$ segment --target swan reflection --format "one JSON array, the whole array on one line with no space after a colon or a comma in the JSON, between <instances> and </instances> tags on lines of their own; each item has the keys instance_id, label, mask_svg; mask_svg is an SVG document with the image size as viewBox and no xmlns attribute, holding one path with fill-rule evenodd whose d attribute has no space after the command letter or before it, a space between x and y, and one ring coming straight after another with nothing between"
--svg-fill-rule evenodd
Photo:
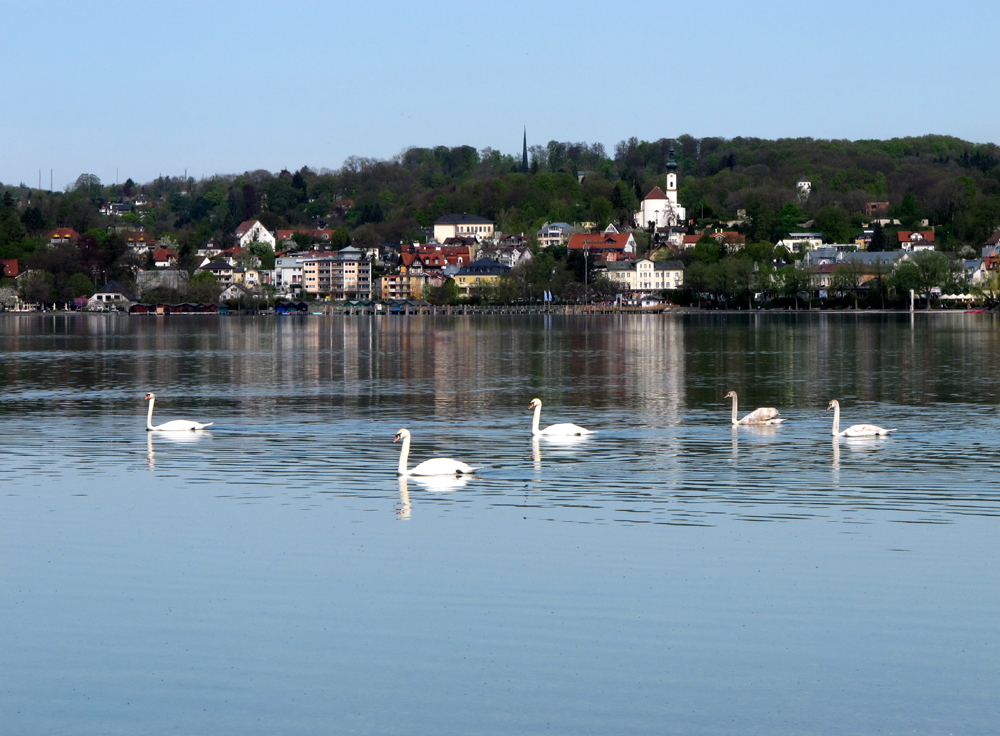
<instances>
[{"instance_id":1,"label":"swan reflection","mask_svg":"<svg viewBox=\"0 0 1000 736\"><path fill-rule=\"evenodd\" d=\"M396 514L398 519L403 520L409 520L411 513L411 506L408 489L407 476L399 476L399 488L400 500L399 504L396 508Z\"/></svg>"},{"instance_id":2,"label":"swan reflection","mask_svg":"<svg viewBox=\"0 0 1000 736\"><path fill-rule=\"evenodd\" d=\"M541 449L543 441L547 449L572 449L581 446L589 441L589 435L554 435L550 436L542 435L532 436L532 458L535 469L540 471L542 459Z\"/></svg>"},{"instance_id":3,"label":"swan reflection","mask_svg":"<svg viewBox=\"0 0 1000 736\"><path fill-rule=\"evenodd\" d=\"M461 476L411 476L408 478L424 490L432 492L449 492L458 490L467 485L470 480L470 476L465 475Z\"/></svg>"},{"instance_id":4,"label":"swan reflection","mask_svg":"<svg viewBox=\"0 0 1000 736\"><path fill-rule=\"evenodd\" d=\"M150 445L154 436L158 442L163 441L174 444L189 444L196 443L207 438L211 438L212 434L210 431L200 430L187 431L183 432L161 431L146 432Z\"/></svg>"},{"instance_id":5,"label":"swan reflection","mask_svg":"<svg viewBox=\"0 0 1000 736\"><path fill-rule=\"evenodd\" d=\"M155 453L154 438L159 442L165 442L173 444L190 444L195 443L212 436L211 432L203 430L187 431L183 432L159 431L146 431L147 443L147 470L155 470Z\"/></svg>"}]
</instances>

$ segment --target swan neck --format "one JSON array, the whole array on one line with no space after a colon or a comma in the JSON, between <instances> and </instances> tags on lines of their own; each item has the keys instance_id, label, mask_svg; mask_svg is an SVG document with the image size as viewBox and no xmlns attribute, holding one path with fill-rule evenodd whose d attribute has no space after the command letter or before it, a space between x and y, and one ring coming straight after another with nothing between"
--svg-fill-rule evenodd
<instances>
[{"instance_id":1,"label":"swan neck","mask_svg":"<svg viewBox=\"0 0 1000 736\"><path fill-rule=\"evenodd\" d=\"M539 402L534 409L532 424L532 434L537 435L540 433L539 428L541 405Z\"/></svg>"},{"instance_id":2,"label":"swan neck","mask_svg":"<svg viewBox=\"0 0 1000 736\"><path fill-rule=\"evenodd\" d=\"M732 396L732 424L738 424L738 399L735 391Z\"/></svg>"},{"instance_id":3,"label":"swan neck","mask_svg":"<svg viewBox=\"0 0 1000 736\"><path fill-rule=\"evenodd\" d=\"M839 404L834 406L834 416L832 434L835 435L839 435L839 425L840 409Z\"/></svg>"},{"instance_id":4,"label":"swan neck","mask_svg":"<svg viewBox=\"0 0 1000 736\"><path fill-rule=\"evenodd\" d=\"M408 472L407 463L408 465L408 457L410 446L410 436L404 436L402 443L401 451L398 469L398 473L405 476Z\"/></svg>"},{"instance_id":5,"label":"swan neck","mask_svg":"<svg viewBox=\"0 0 1000 736\"><path fill-rule=\"evenodd\" d=\"M147 415L147 430L153 430L152 418L154 407L155 397L151 397L149 400L149 405Z\"/></svg>"}]
</instances>

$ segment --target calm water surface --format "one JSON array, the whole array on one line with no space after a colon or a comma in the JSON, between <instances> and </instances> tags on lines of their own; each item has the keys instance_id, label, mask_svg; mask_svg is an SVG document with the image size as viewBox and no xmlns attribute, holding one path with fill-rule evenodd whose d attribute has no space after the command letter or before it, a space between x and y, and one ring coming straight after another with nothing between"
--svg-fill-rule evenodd
<instances>
[{"instance_id":1,"label":"calm water surface","mask_svg":"<svg viewBox=\"0 0 1000 736\"><path fill-rule=\"evenodd\" d=\"M662 734L995 733L1000 722L1000 491L1000 321L988 315L807 315L592 318L0 316L0 724L11 734ZM411 463L442 455L489 467L464 484L397 479L395 431L405 425L414 435ZM572 421L598 431L579 443L531 442L528 402L543 398L542 424ZM778 428L731 430L725 392L737 389L743 410L776 405L788 422ZM834 397L843 407L842 425L867 421L899 429L889 440L832 440L827 402ZM156 422L179 418L216 422L211 431L177 437L145 431L145 392L157 392Z\"/></svg>"}]
</instances>

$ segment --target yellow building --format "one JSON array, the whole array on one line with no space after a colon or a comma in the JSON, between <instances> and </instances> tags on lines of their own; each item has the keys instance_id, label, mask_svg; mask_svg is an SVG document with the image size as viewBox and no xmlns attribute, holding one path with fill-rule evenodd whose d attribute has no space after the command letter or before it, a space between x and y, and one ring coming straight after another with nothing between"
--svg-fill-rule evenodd
<instances>
[{"instance_id":1,"label":"yellow building","mask_svg":"<svg viewBox=\"0 0 1000 736\"><path fill-rule=\"evenodd\" d=\"M510 272L510 267L501 264L491 259L484 258L476 261L460 269L455 276L455 281L462 296L467 297L473 288L498 282L500 278Z\"/></svg>"},{"instance_id":2,"label":"yellow building","mask_svg":"<svg viewBox=\"0 0 1000 736\"><path fill-rule=\"evenodd\" d=\"M382 299L392 300L422 299L423 290L428 280L427 274L410 272L408 273L385 275L380 278L380 294Z\"/></svg>"}]
</instances>

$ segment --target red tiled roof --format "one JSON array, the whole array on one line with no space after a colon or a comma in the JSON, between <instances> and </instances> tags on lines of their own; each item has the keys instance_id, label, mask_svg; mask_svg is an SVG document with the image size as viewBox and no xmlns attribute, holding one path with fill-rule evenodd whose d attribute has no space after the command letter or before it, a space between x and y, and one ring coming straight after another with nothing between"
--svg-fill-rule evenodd
<instances>
[{"instance_id":1,"label":"red tiled roof","mask_svg":"<svg viewBox=\"0 0 1000 736\"><path fill-rule=\"evenodd\" d=\"M570 238L568 245L568 249L579 249L624 250L629 240L629 233L614 234L606 233L598 233L596 234L573 234Z\"/></svg>"},{"instance_id":2,"label":"red tiled roof","mask_svg":"<svg viewBox=\"0 0 1000 736\"><path fill-rule=\"evenodd\" d=\"M139 244L154 245L158 241L147 233L141 232L130 232L126 237L126 242L130 244L141 243Z\"/></svg>"},{"instance_id":3,"label":"red tiled roof","mask_svg":"<svg viewBox=\"0 0 1000 736\"><path fill-rule=\"evenodd\" d=\"M899 231L897 235L899 243L908 243L912 241L922 239L930 242L934 242L934 233L933 229L928 231ZM919 237L911 237L915 235Z\"/></svg>"},{"instance_id":4,"label":"red tiled roof","mask_svg":"<svg viewBox=\"0 0 1000 736\"><path fill-rule=\"evenodd\" d=\"M9 278L13 278L17 276L19 272L18 267L18 261L15 259L9 259L0 261L3 267L3 276Z\"/></svg>"},{"instance_id":5,"label":"red tiled roof","mask_svg":"<svg viewBox=\"0 0 1000 736\"><path fill-rule=\"evenodd\" d=\"M256 220L251 220L243 221L237 228L235 232L237 235L241 235L247 232L259 221L255 219Z\"/></svg>"},{"instance_id":6,"label":"red tiled roof","mask_svg":"<svg viewBox=\"0 0 1000 736\"><path fill-rule=\"evenodd\" d=\"M701 234L685 234L683 237L683 244L696 244L701 237Z\"/></svg>"},{"instance_id":7,"label":"red tiled roof","mask_svg":"<svg viewBox=\"0 0 1000 736\"><path fill-rule=\"evenodd\" d=\"M50 235L50 240L55 239L75 239L80 237L80 234L71 228L56 228Z\"/></svg>"},{"instance_id":8,"label":"red tiled roof","mask_svg":"<svg viewBox=\"0 0 1000 736\"><path fill-rule=\"evenodd\" d=\"M168 262L172 259L177 259L178 254L168 249L159 246L153 253L153 258L154 262Z\"/></svg>"},{"instance_id":9,"label":"red tiled roof","mask_svg":"<svg viewBox=\"0 0 1000 736\"><path fill-rule=\"evenodd\" d=\"M417 244L411 249L419 255L425 266L433 268L443 267L447 265L466 265L472 261L470 247L466 245L427 245Z\"/></svg>"},{"instance_id":10,"label":"red tiled roof","mask_svg":"<svg viewBox=\"0 0 1000 736\"><path fill-rule=\"evenodd\" d=\"M652 199L667 199L667 195L657 186L653 186L655 187L646 195L645 199L649 200Z\"/></svg>"}]
</instances>

